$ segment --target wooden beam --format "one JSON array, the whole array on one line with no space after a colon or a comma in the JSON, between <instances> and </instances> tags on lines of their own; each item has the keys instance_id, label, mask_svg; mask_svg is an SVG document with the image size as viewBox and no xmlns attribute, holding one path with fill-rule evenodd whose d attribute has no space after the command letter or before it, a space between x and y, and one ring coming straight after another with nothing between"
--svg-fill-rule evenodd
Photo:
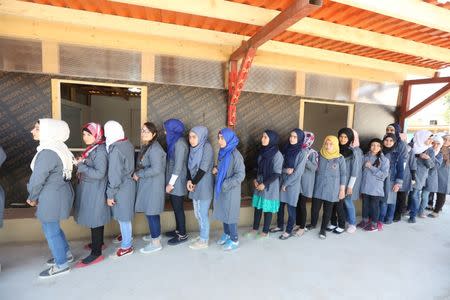
<instances>
[{"instance_id":1,"label":"wooden beam","mask_svg":"<svg viewBox=\"0 0 450 300\"><path fill-rule=\"evenodd\" d=\"M422 79L412 80L407 80L404 82L412 85L413 84L427 84L446 83L450 83L450 77L435 77L431 78Z\"/></svg>"},{"instance_id":2,"label":"wooden beam","mask_svg":"<svg viewBox=\"0 0 450 300\"><path fill-rule=\"evenodd\" d=\"M299 96L305 96L306 94L306 75L304 72L298 71L296 73L296 95Z\"/></svg>"},{"instance_id":3,"label":"wooden beam","mask_svg":"<svg viewBox=\"0 0 450 300\"><path fill-rule=\"evenodd\" d=\"M58 43L54 42L46 41L42 41L41 50L42 48L42 72L47 73L58 74L60 70L59 67L59 47Z\"/></svg>"},{"instance_id":4,"label":"wooden beam","mask_svg":"<svg viewBox=\"0 0 450 300\"><path fill-rule=\"evenodd\" d=\"M405 115L406 118L411 116L415 114L426 107L434 102L446 94L450 91L450 83L449 83L443 87L421 102L413 108L408 110Z\"/></svg>"},{"instance_id":5,"label":"wooden beam","mask_svg":"<svg viewBox=\"0 0 450 300\"><path fill-rule=\"evenodd\" d=\"M450 61L450 49L430 45L388 35L334 23L312 18L305 17L289 28L289 31L330 39L381 49L396 52L433 59L440 61ZM165 10L174 11L201 16L238 22L260 26L264 26L279 14L279 11L223 0L173 0L169 1L165 0L120 0L119 2L162 9Z\"/></svg>"},{"instance_id":6,"label":"wooden beam","mask_svg":"<svg viewBox=\"0 0 450 300\"><path fill-rule=\"evenodd\" d=\"M284 10L268 23L257 31L248 41L243 43L230 57L231 60L237 60L241 58L252 48L256 49L266 42L272 39L303 18L317 10L322 6L322 0L294 0L289 7Z\"/></svg>"},{"instance_id":7,"label":"wooden beam","mask_svg":"<svg viewBox=\"0 0 450 300\"><path fill-rule=\"evenodd\" d=\"M406 114L409 109L410 104L411 86L411 85L406 82L405 82L402 87L402 93L400 111L399 119L399 123L401 128L405 129L405 126Z\"/></svg>"},{"instance_id":8,"label":"wooden beam","mask_svg":"<svg viewBox=\"0 0 450 300\"><path fill-rule=\"evenodd\" d=\"M371 11L384 15L422 25L428 27L438 29L446 32L450 32L450 11L425 2L421 0L394 0L396 1L388 0L333 0L333 1Z\"/></svg>"},{"instance_id":9,"label":"wooden beam","mask_svg":"<svg viewBox=\"0 0 450 300\"><path fill-rule=\"evenodd\" d=\"M153 82L155 81L155 55L151 53L146 52L142 52L144 53L141 53L141 79L142 81Z\"/></svg>"}]
</instances>

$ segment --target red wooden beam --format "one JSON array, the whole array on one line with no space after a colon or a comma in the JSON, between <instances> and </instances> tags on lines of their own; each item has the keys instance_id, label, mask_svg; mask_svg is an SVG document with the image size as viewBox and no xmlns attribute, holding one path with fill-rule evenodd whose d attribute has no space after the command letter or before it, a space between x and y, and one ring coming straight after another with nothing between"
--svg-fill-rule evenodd
<instances>
[{"instance_id":1,"label":"red wooden beam","mask_svg":"<svg viewBox=\"0 0 450 300\"><path fill-rule=\"evenodd\" d=\"M402 89L402 94L400 110L399 124L404 130L405 126L406 114L409 108L410 104L411 85L405 81L403 84Z\"/></svg>"},{"instance_id":2,"label":"red wooden beam","mask_svg":"<svg viewBox=\"0 0 450 300\"><path fill-rule=\"evenodd\" d=\"M231 55L230 60L238 60L243 57L250 48L257 48L266 42L277 36L301 19L311 14L322 6L322 0L294 0L292 4L259 30L249 40L245 42Z\"/></svg>"},{"instance_id":3,"label":"red wooden beam","mask_svg":"<svg viewBox=\"0 0 450 300\"><path fill-rule=\"evenodd\" d=\"M449 91L450 91L450 83L449 83L443 87L421 102L413 108L408 110L405 114L405 118L409 117L413 115L434 102L438 99L443 96Z\"/></svg>"},{"instance_id":4,"label":"red wooden beam","mask_svg":"<svg viewBox=\"0 0 450 300\"><path fill-rule=\"evenodd\" d=\"M434 77L432 78L421 79L413 80L408 80L404 81L404 83L411 84L425 84L444 83L450 83L450 77Z\"/></svg>"}]
</instances>

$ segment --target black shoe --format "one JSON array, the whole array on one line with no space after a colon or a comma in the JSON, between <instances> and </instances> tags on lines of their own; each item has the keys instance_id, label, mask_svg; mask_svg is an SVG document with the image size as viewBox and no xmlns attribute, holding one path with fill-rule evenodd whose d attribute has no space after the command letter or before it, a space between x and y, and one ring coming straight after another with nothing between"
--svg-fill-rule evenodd
<instances>
[{"instance_id":1,"label":"black shoe","mask_svg":"<svg viewBox=\"0 0 450 300\"><path fill-rule=\"evenodd\" d=\"M39 274L39 278L45 279L61 275L65 274L71 271L69 267L63 268L65 269L60 269L55 266L53 266L43 271Z\"/></svg>"},{"instance_id":2,"label":"black shoe","mask_svg":"<svg viewBox=\"0 0 450 300\"><path fill-rule=\"evenodd\" d=\"M165 236L171 238L176 237L178 235L178 231L176 230L171 230L173 231L169 231L165 233Z\"/></svg>"},{"instance_id":3,"label":"black shoe","mask_svg":"<svg viewBox=\"0 0 450 300\"><path fill-rule=\"evenodd\" d=\"M316 226L314 226L311 224L307 224L305 228L308 230L312 230L316 228Z\"/></svg>"},{"instance_id":4,"label":"black shoe","mask_svg":"<svg viewBox=\"0 0 450 300\"><path fill-rule=\"evenodd\" d=\"M408 223L416 223L416 221L415 217L411 217L408 219Z\"/></svg>"},{"instance_id":5,"label":"black shoe","mask_svg":"<svg viewBox=\"0 0 450 300\"><path fill-rule=\"evenodd\" d=\"M322 239L326 239L326 232L325 231L321 231L319 234L319 238Z\"/></svg>"},{"instance_id":6,"label":"black shoe","mask_svg":"<svg viewBox=\"0 0 450 300\"><path fill-rule=\"evenodd\" d=\"M185 242L188 241L189 237L187 234L183 235L176 234L178 235L172 238L173 239L168 240L168 244L171 245L177 245Z\"/></svg>"},{"instance_id":7,"label":"black shoe","mask_svg":"<svg viewBox=\"0 0 450 300\"><path fill-rule=\"evenodd\" d=\"M345 230L339 227L336 227L332 232L336 234L341 234L345 232Z\"/></svg>"},{"instance_id":8,"label":"black shoe","mask_svg":"<svg viewBox=\"0 0 450 300\"><path fill-rule=\"evenodd\" d=\"M395 217L393 220L393 222L399 222L400 220L400 218Z\"/></svg>"}]
</instances>

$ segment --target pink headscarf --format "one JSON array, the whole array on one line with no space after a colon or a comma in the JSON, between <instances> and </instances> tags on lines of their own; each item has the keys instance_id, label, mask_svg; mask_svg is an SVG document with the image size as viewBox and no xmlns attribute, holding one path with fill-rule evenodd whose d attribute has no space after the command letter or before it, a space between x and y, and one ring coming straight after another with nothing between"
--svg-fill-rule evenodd
<instances>
[{"instance_id":1,"label":"pink headscarf","mask_svg":"<svg viewBox=\"0 0 450 300\"><path fill-rule=\"evenodd\" d=\"M354 139L350 146L353 148L361 147L360 146L360 144L359 135L356 130L352 129L354 135Z\"/></svg>"},{"instance_id":2,"label":"pink headscarf","mask_svg":"<svg viewBox=\"0 0 450 300\"><path fill-rule=\"evenodd\" d=\"M304 131L305 136L303 145L302 146L303 149L310 148L314 142L315 141L315 137L313 133L312 132Z\"/></svg>"},{"instance_id":3,"label":"pink headscarf","mask_svg":"<svg viewBox=\"0 0 450 300\"><path fill-rule=\"evenodd\" d=\"M93 144L88 146L84 152L83 151L82 156L84 159L88 157L89 153L93 150L99 145L105 143L104 138L104 133L101 125L96 123L91 122L86 124L81 128L84 129L82 130L87 129L95 139L94 143Z\"/></svg>"}]
</instances>

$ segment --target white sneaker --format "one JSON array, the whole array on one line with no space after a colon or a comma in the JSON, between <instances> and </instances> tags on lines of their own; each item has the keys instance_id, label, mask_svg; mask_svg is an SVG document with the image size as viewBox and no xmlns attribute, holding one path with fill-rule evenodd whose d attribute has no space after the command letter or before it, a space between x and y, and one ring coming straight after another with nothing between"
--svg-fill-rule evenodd
<instances>
[{"instance_id":1,"label":"white sneaker","mask_svg":"<svg viewBox=\"0 0 450 300\"><path fill-rule=\"evenodd\" d=\"M356 232L356 226L354 225L349 225L347 229L347 233L348 233L352 234Z\"/></svg>"},{"instance_id":2,"label":"white sneaker","mask_svg":"<svg viewBox=\"0 0 450 300\"><path fill-rule=\"evenodd\" d=\"M145 235L142 237L142 241L143 240L147 242L151 242L152 240L152 239L151 235Z\"/></svg>"},{"instance_id":3,"label":"white sneaker","mask_svg":"<svg viewBox=\"0 0 450 300\"><path fill-rule=\"evenodd\" d=\"M161 244L157 245L151 243L145 246L145 247L140 249L140 252L144 254L147 254L155 252L162 250L162 246Z\"/></svg>"},{"instance_id":4,"label":"white sneaker","mask_svg":"<svg viewBox=\"0 0 450 300\"><path fill-rule=\"evenodd\" d=\"M189 248L193 249L194 250L199 250L208 248L209 246L207 241L198 240L198 241L190 245L189 244Z\"/></svg>"}]
</instances>

